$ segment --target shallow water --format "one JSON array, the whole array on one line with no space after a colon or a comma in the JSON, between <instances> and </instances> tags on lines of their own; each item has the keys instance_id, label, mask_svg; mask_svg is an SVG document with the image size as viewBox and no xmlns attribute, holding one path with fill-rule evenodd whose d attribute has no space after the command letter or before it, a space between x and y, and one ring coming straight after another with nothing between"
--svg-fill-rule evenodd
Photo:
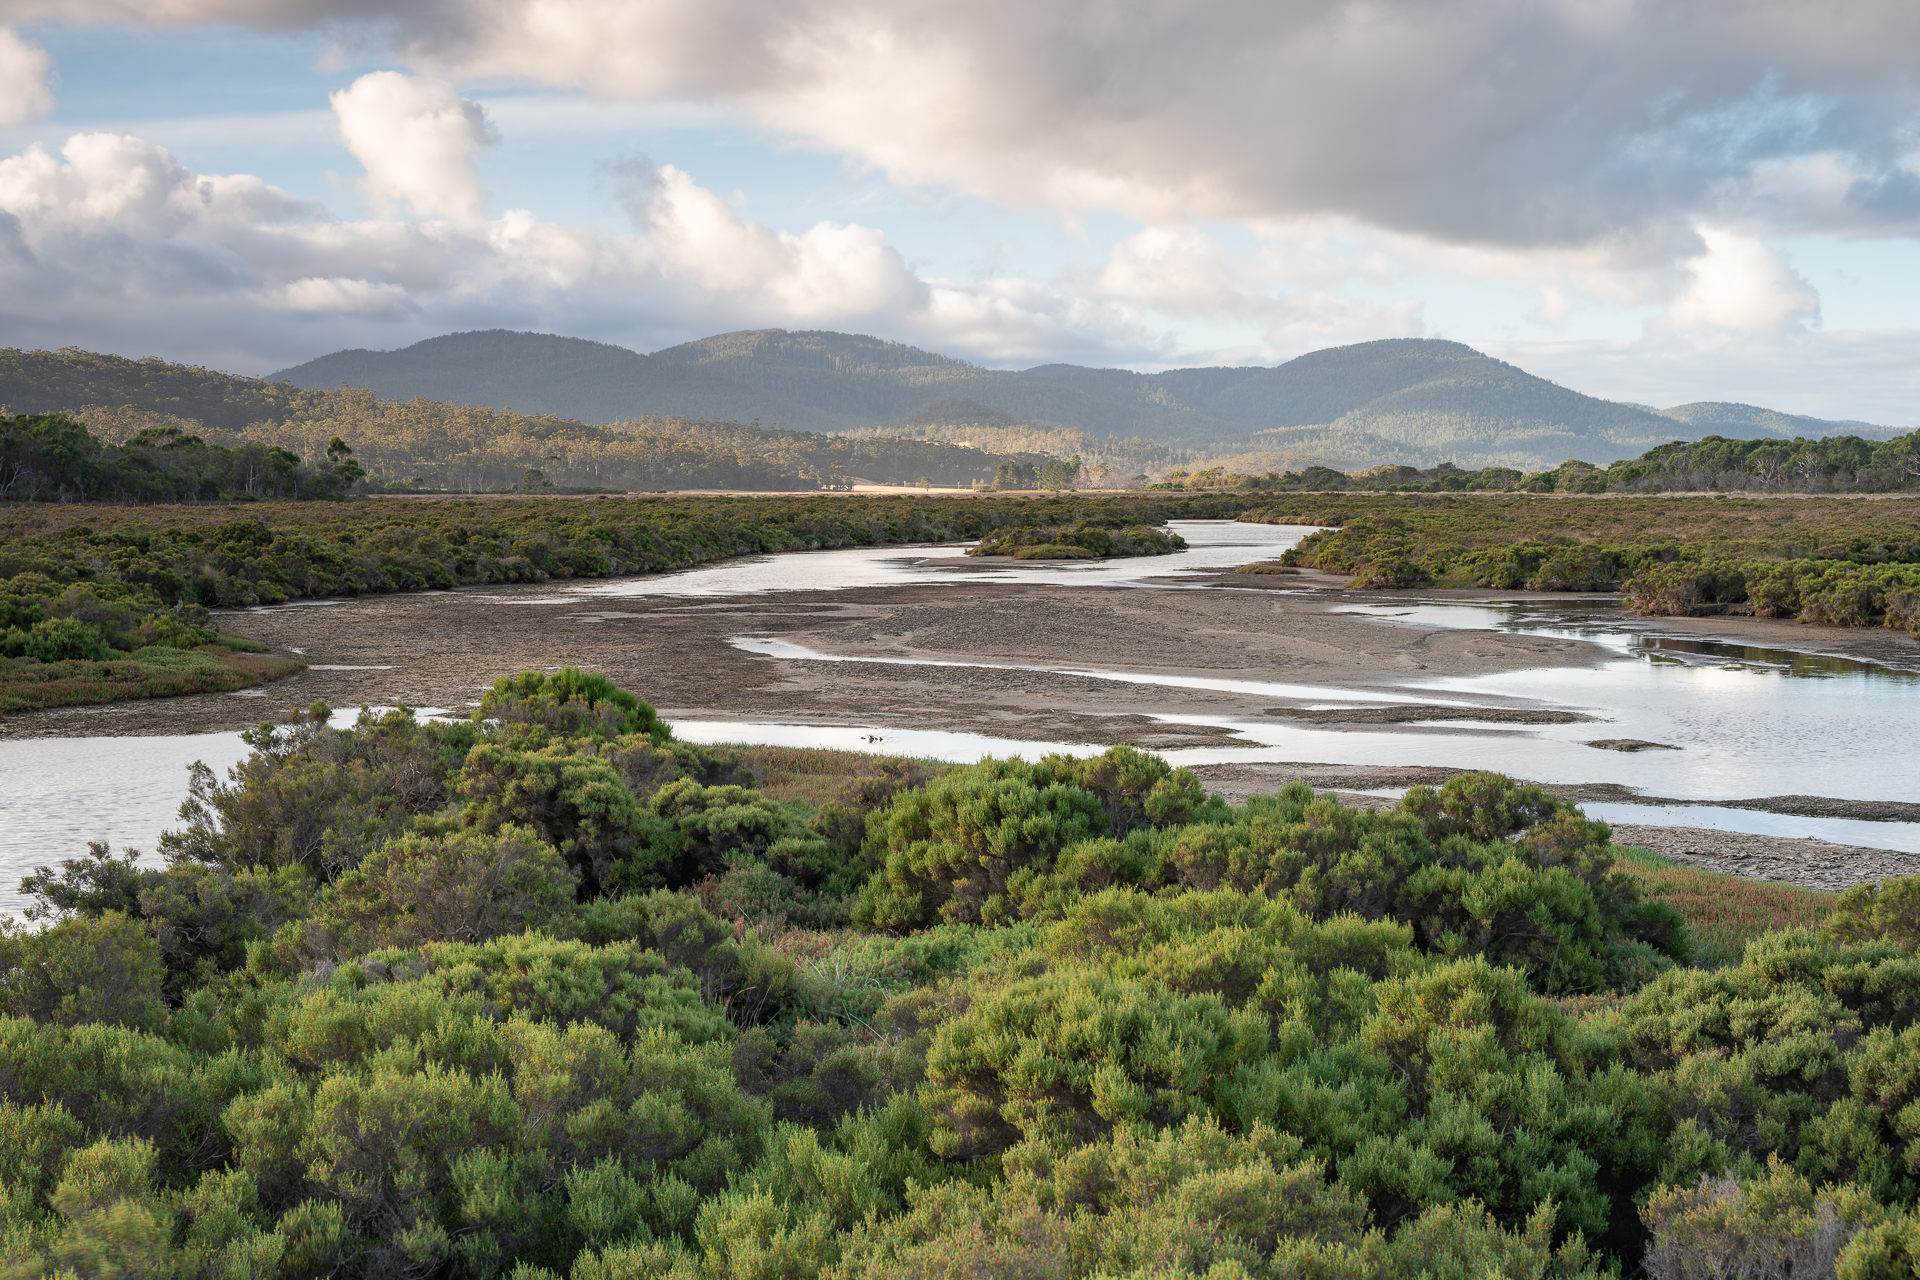
<instances>
[{"instance_id":1,"label":"shallow water","mask_svg":"<svg viewBox=\"0 0 1920 1280\"><path fill-rule=\"evenodd\" d=\"M1172 521L1168 527L1189 541L1189 549L1168 555L1103 561L1031 562L998 557L972 559L965 570L942 569L922 563L933 558L950 562L970 544L955 543L907 551L898 546L787 553L739 559L704 568L581 586L573 598L719 596L931 583L1039 583L1068 586L1136 585L1143 579L1198 571L1213 572L1276 557L1313 530L1313 526L1247 524L1223 521Z\"/></svg>"},{"instance_id":2,"label":"shallow water","mask_svg":"<svg viewBox=\"0 0 1920 1280\"><path fill-rule=\"evenodd\" d=\"M250 752L237 732L189 735L0 740L0 776L8 780L0 825L0 914L16 913L28 904L18 891L20 879L37 867L84 855L89 841L105 841L116 854L130 845L157 865L156 848L161 832L182 826L177 813L187 794L189 765L204 761L221 779ZM358 710L337 711L331 722L338 728L352 725Z\"/></svg>"},{"instance_id":3,"label":"shallow water","mask_svg":"<svg viewBox=\"0 0 1920 1280\"><path fill-rule=\"evenodd\" d=\"M1385 603L1352 609L1402 625L1523 631L1580 638L1612 650L1617 659L1594 669L1534 671L1462 679L1390 680L1348 689L1057 668L1142 685L1229 690L1329 705L1408 703L1540 706L1586 711L1608 722L1549 726L1494 726L1459 722L1351 730L1186 715L1180 723L1219 724L1239 730L1239 744L1163 751L1176 764L1270 761L1481 767L1545 782L1616 782L1655 794L1707 800L1794 793L1861 799L1914 799L1920 788L1920 649L1909 658L1892 646L1886 663L1659 636L1616 610L1584 601L1513 606ZM187 764L202 759L220 774L246 754L236 733L185 736L0 741L0 773L9 783L0 805L0 912L19 909L18 879L37 865L80 855L91 838L151 851L186 795ZM1272 558L1310 529L1197 520L1173 524L1191 549L1168 557L1058 565L992 560L993 569L953 573L922 565L930 557L950 558L959 548L870 548L754 557L675 574L587 585L538 602L563 605L598 596L711 597L908 583L1040 582L1061 585L1127 585ZM675 729L688 742L748 741L969 760L988 754L1092 753L1102 748L893 727L831 728L770 723L684 722ZM1908 849L1914 826L1688 807L1617 806L1637 813L1616 819L1811 836L1839 842ZM1637 738L1683 748L1623 755L1582 745L1599 738ZM782 641L744 636L738 644L779 656L824 657Z\"/></svg>"}]
</instances>

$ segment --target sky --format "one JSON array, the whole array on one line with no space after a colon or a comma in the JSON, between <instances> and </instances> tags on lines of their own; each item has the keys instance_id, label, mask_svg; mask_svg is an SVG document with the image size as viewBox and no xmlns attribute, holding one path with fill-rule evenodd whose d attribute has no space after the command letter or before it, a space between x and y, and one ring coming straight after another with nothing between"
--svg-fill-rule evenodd
<instances>
[{"instance_id":1,"label":"sky","mask_svg":"<svg viewBox=\"0 0 1920 1280\"><path fill-rule=\"evenodd\" d=\"M449 331L502 327L586 337L649 351L725 330L771 327L862 332L1007 369L1060 361L1141 369L1278 362L1320 347L1399 336L1453 338L1586 393L1659 406L1720 399L1890 425L1920 424L1920 7L1898 0L1688 0L410 0L0 0L0 347L85 348L262 374L344 347L393 348Z\"/></svg>"}]
</instances>

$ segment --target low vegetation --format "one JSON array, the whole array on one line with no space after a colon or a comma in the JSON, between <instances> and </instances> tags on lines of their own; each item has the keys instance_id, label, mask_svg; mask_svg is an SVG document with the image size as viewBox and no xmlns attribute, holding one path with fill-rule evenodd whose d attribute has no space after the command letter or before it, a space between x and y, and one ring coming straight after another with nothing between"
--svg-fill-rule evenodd
<instances>
[{"instance_id":1,"label":"low vegetation","mask_svg":"<svg viewBox=\"0 0 1920 1280\"><path fill-rule=\"evenodd\" d=\"M1121 523L1124 517L1089 517L1065 526L1014 526L989 530L966 554L974 556L1010 556L1017 559L1083 559L1162 555L1186 549L1187 544L1181 536L1150 525Z\"/></svg>"},{"instance_id":2,"label":"low vegetation","mask_svg":"<svg viewBox=\"0 0 1920 1280\"><path fill-rule=\"evenodd\" d=\"M1518 492L1569 494L1634 494L1716 491L1792 493L1893 492L1920 487L1920 431L1883 441L1856 437L1730 439L1717 435L1659 445L1638 457L1601 466L1573 459L1534 473L1497 465L1469 471L1446 461L1425 470L1404 464L1377 464L1345 473L1326 466L1308 466L1298 471L1238 472L1224 463L1198 470L1175 468L1153 487L1179 491L1210 490L1407 493ZM1376 440L1371 452L1393 454L1391 443Z\"/></svg>"},{"instance_id":3,"label":"low vegetation","mask_svg":"<svg viewBox=\"0 0 1920 1280\"><path fill-rule=\"evenodd\" d=\"M1231 518L1245 506L1239 498L1151 494L1104 496L813 496L548 499L428 499L346 504L280 503L246 507L182 505L164 508L0 507L0 585L13 578L17 597L81 585L96 595L181 610L191 622L194 608L246 606L294 599L670 571L734 555L972 539L995 530L1082 528L1122 531L1184 518Z\"/></svg>"},{"instance_id":4,"label":"low vegetation","mask_svg":"<svg viewBox=\"0 0 1920 1280\"><path fill-rule=\"evenodd\" d=\"M139 576L91 574L85 581L70 565L41 561L35 567L0 566L20 570L0 581L0 711L197 693L234 691L304 669L298 661L266 653L264 645L214 630L206 608L189 599L171 598ZM55 570L51 578L39 568Z\"/></svg>"},{"instance_id":5,"label":"low vegetation","mask_svg":"<svg viewBox=\"0 0 1920 1280\"><path fill-rule=\"evenodd\" d=\"M1914 500L1818 501L1710 498L1616 499L1487 496L1468 498L1319 496L1290 506L1268 506L1241 517L1251 521L1323 525L1282 556L1282 564L1353 575L1353 585L1364 588L1403 588L1434 584L1548 591L1623 591L1631 607L1648 614L1687 616L1735 614L1846 626L1887 626L1920 633L1920 503Z\"/></svg>"},{"instance_id":6,"label":"low vegetation","mask_svg":"<svg viewBox=\"0 0 1920 1280\"><path fill-rule=\"evenodd\" d=\"M160 866L94 851L28 878L38 930L0 933L0 1264L10 1274L614 1277L1404 1277L1692 1275L1726 1257L1796 1258L1793 1276L1905 1274L1920 1252L1910 1101L1920 1070L1920 882L1849 893L1822 914L1783 898L1703 937L1700 896L1562 801L1487 773L1412 791L1394 811L1349 810L1298 783L1235 807L1205 794L1191 776L1135 750L958 767L870 759L829 789L842 757L681 745L644 702L590 674L502 679L473 721L420 723L403 710L329 729L325 710L248 734L254 753L223 780L200 768Z\"/></svg>"}]
</instances>

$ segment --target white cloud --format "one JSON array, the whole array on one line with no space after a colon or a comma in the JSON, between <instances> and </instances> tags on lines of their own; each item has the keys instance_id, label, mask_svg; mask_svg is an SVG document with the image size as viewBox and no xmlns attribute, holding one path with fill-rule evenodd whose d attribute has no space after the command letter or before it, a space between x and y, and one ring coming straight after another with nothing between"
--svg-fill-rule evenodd
<instances>
[{"instance_id":1,"label":"white cloud","mask_svg":"<svg viewBox=\"0 0 1920 1280\"><path fill-rule=\"evenodd\" d=\"M1092 289L1097 295L1126 300L1175 314L1220 319L1253 317L1272 311L1275 306L1265 286L1264 273L1249 262L1232 260L1213 237L1189 225L1150 226L1112 246Z\"/></svg>"},{"instance_id":2,"label":"white cloud","mask_svg":"<svg viewBox=\"0 0 1920 1280\"><path fill-rule=\"evenodd\" d=\"M1920 99L1908 62L1920 39L1920 8L1904 0L1813 6L1794 0L1645 7L1611 0L1114 0L921 0L433 0L401 7L364 0L0 0L0 19L323 28L387 43L409 66L441 76L534 81L628 101L714 104L883 170L902 184L953 185L998 201L1068 210L1115 208L1146 221L1335 215L1456 244L1579 245L1643 226L1762 215L1869 227L1920 212L1920 185L1906 152ZM1795 192L1767 175L1817 162L1846 177L1841 191Z\"/></svg>"},{"instance_id":3,"label":"white cloud","mask_svg":"<svg viewBox=\"0 0 1920 1280\"><path fill-rule=\"evenodd\" d=\"M261 373L345 345L393 345L457 328L502 326L587 333L646 349L721 329L771 325L867 329L988 357L1151 351L1152 341L1129 310L1016 280L963 284L920 278L873 228L825 221L796 234L752 223L677 167L642 168L631 176L632 233L544 222L526 210L448 220L344 219L249 176L199 175L154 144L125 135L90 134L71 137L57 156L37 146L0 162L0 345L64 345L161 354Z\"/></svg>"},{"instance_id":4,"label":"white cloud","mask_svg":"<svg viewBox=\"0 0 1920 1280\"><path fill-rule=\"evenodd\" d=\"M404 289L390 282L375 283L359 279L308 277L288 282L279 289L276 298L269 298L289 311L298 313L371 316L391 316L403 314L414 309Z\"/></svg>"},{"instance_id":5,"label":"white cloud","mask_svg":"<svg viewBox=\"0 0 1920 1280\"><path fill-rule=\"evenodd\" d=\"M480 105L462 98L452 83L387 71L363 75L347 88L330 95L342 142L367 171L361 187L374 211L386 216L405 206L419 216L467 220L480 216L489 198L475 164L476 151L499 142Z\"/></svg>"},{"instance_id":6,"label":"white cloud","mask_svg":"<svg viewBox=\"0 0 1920 1280\"><path fill-rule=\"evenodd\" d=\"M55 61L46 51L20 38L14 31L0 27L0 126L15 126L31 122L44 116L52 109L53 103L50 81Z\"/></svg>"},{"instance_id":7,"label":"white cloud","mask_svg":"<svg viewBox=\"0 0 1920 1280\"><path fill-rule=\"evenodd\" d=\"M1799 328L1819 319L1819 296L1810 284L1791 268L1783 256L1755 237L1728 229L1703 226L1698 230L1705 250L1687 263L1692 279L1688 288L1669 306L1663 322L1682 328L1706 327L1772 334Z\"/></svg>"}]
</instances>

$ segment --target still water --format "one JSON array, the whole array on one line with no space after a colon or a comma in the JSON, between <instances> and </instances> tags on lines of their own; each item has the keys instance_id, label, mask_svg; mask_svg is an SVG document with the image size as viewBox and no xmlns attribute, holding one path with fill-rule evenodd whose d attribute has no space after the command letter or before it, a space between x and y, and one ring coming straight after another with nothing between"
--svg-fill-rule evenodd
<instances>
[{"instance_id":1,"label":"still water","mask_svg":"<svg viewBox=\"0 0 1920 1280\"><path fill-rule=\"evenodd\" d=\"M1513 630L1573 636L1605 646L1615 657L1597 668L1524 672L1464 679L1397 680L1330 688L1133 673L1097 673L1122 682L1312 698L1317 706L1422 702L1443 705L1541 706L1589 712L1604 723L1495 727L1461 721L1351 730L1183 715L1185 723L1221 724L1239 731L1237 745L1169 750L1163 754L1180 765L1238 761L1470 765L1552 782L1618 782L1657 795L1711 800L1794 793L1861 799L1915 799L1920 791L1920 652L1891 644L1884 663L1651 636L1631 618L1588 601L1575 606L1367 605L1354 610L1400 626ZM184 797L188 764L200 759L221 773L246 755L236 733L191 736L0 741L0 912L19 910L18 879L36 865L79 855L89 839L151 851ZM675 574L583 586L551 599L556 605L605 596L714 597L911 583L1042 582L1060 585L1132 585L1274 557L1309 529L1202 520L1172 525L1190 543L1189 551L1151 559L1055 566L1013 561L957 573L920 562L953 557L960 548L869 548L748 558ZM1098 746L1028 742L885 725L839 728L769 723L687 722L675 726L683 740L830 746L959 761L991 755L1097 752ZM1683 808L1651 818L1621 814L1616 818L1794 835L1920 851L1920 826ZM1598 738L1637 738L1680 748L1624 754L1583 745ZM780 641L743 636L737 644L784 656L816 656Z\"/></svg>"}]
</instances>

